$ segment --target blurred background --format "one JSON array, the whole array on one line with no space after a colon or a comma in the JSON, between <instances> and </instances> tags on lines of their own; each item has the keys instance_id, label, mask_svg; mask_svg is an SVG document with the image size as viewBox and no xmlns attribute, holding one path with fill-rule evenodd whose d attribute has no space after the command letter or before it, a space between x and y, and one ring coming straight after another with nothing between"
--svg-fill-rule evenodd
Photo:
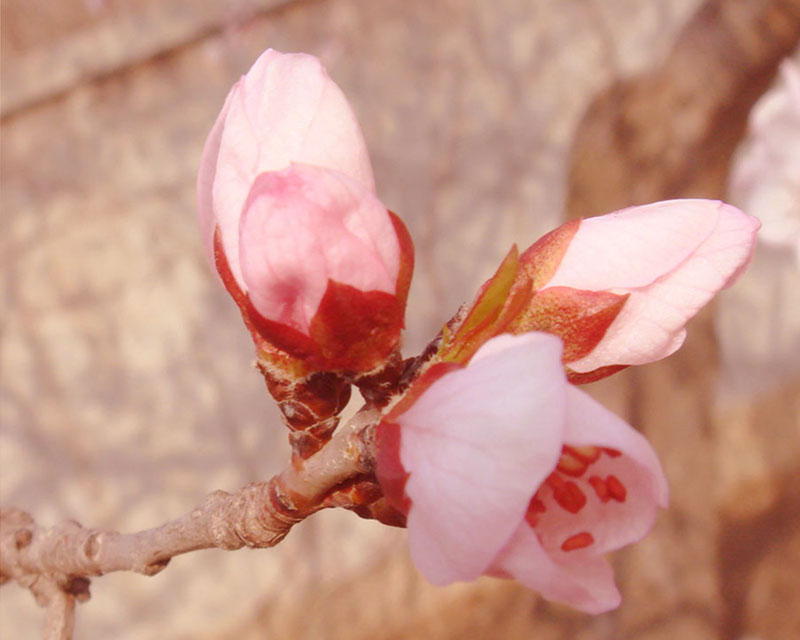
<instances>
[{"instance_id":1,"label":"blurred background","mask_svg":"<svg viewBox=\"0 0 800 640\"><path fill-rule=\"evenodd\" d=\"M800 0L207 0L2 0L2 145L0 502L28 510L44 526L71 517L87 525L130 531L150 527L187 511L213 489L234 489L277 472L290 451L276 412L252 363L252 345L233 304L210 273L196 227L194 183L201 147L229 88L266 47L317 54L353 104L372 154L380 198L407 221L419 256L408 310L406 354L415 354L494 269L513 241L525 246L564 220L671 197L724 197L763 219L770 232L746 277L691 323L687 345L669 360L614 376L587 389L643 431L655 446L671 483L673 500L646 541L613 556L624 604L612 613L592 618L546 602L511 582L489 579L443 588L430 587L410 564L403 532L330 510L303 522L275 550L191 553L154 578L115 573L93 581L91 601L78 607L77 637L133 639L263 638L299 640L482 639L795 639L800 634L800 249L788 239L800 223L800 192L795 181L793 208L777 228L746 178L731 181L731 162L761 144L751 138L769 126L747 120L755 102L773 85L781 59L798 55ZM0 638L37 638L44 618L29 593L8 584L0 590ZM795 123L777 131L777 153L800 149ZM775 178L771 160L756 184Z\"/></svg>"}]
</instances>

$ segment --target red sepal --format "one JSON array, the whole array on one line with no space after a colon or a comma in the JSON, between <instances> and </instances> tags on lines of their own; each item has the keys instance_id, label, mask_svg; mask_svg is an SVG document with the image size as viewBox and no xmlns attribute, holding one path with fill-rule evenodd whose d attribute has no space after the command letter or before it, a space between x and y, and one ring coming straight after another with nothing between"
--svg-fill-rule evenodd
<instances>
[{"instance_id":1,"label":"red sepal","mask_svg":"<svg viewBox=\"0 0 800 640\"><path fill-rule=\"evenodd\" d=\"M411 501L405 492L405 486L410 474L403 468L400 458L401 429L398 424L384 420L376 427L375 443L376 475L386 500L390 505L405 515L407 515L411 507Z\"/></svg>"},{"instance_id":2,"label":"red sepal","mask_svg":"<svg viewBox=\"0 0 800 640\"><path fill-rule=\"evenodd\" d=\"M218 226L214 230L213 247L214 260L216 269L226 289L240 309L244 312L246 305L245 295L239 287L230 268L222 243L220 230Z\"/></svg>"},{"instance_id":3,"label":"red sepal","mask_svg":"<svg viewBox=\"0 0 800 640\"><path fill-rule=\"evenodd\" d=\"M218 225L215 229L213 243L214 260L217 271L224 286L240 310L245 325L252 337L258 351L270 361L287 360L287 354L281 354L260 335L253 322L248 308L249 300L247 296L239 287L230 268L222 243L220 230Z\"/></svg>"},{"instance_id":4,"label":"red sepal","mask_svg":"<svg viewBox=\"0 0 800 640\"><path fill-rule=\"evenodd\" d=\"M398 274L396 282L396 290L395 295L401 309L404 310L406 305L409 290L413 274L415 256L413 241L402 219L393 212L388 210L390 218L397 236L400 252L400 261Z\"/></svg>"},{"instance_id":5,"label":"red sepal","mask_svg":"<svg viewBox=\"0 0 800 640\"><path fill-rule=\"evenodd\" d=\"M591 383L614 374L625 369L631 365L609 365L584 373L572 371L567 365L566 369L567 379L571 384L578 385Z\"/></svg>"},{"instance_id":6,"label":"red sepal","mask_svg":"<svg viewBox=\"0 0 800 640\"><path fill-rule=\"evenodd\" d=\"M259 357L277 367L286 374L294 378L302 377L311 372L304 362L291 355L276 344L267 340L256 325L256 321L264 320L253 308L246 293L242 292L237 283L230 268L222 245L219 226L215 230L213 247L215 266L223 284L239 308L245 325L249 332L256 346Z\"/></svg>"},{"instance_id":7,"label":"red sepal","mask_svg":"<svg viewBox=\"0 0 800 640\"><path fill-rule=\"evenodd\" d=\"M322 369L358 372L369 371L382 363L398 343L403 325L404 310L394 295L379 291L363 291L348 285L329 280L328 286L309 328L310 335L317 352L311 360Z\"/></svg>"},{"instance_id":8,"label":"red sepal","mask_svg":"<svg viewBox=\"0 0 800 640\"><path fill-rule=\"evenodd\" d=\"M398 343L403 320L403 311L394 295L378 291L365 292L348 285L329 280L328 286L315 315L310 322L309 336L289 326L263 317L246 296L246 309L253 325L263 339L295 357L303 360L311 368L322 371L337 371L360 372L372 370L381 363Z\"/></svg>"},{"instance_id":9,"label":"red sepal","mask_svg":"<svg viewBox=\"0 0 800 640\"><path fill-rule=\"evenodd\" d=\"M295 329L286 325L263 317L251 302L249 296L245 295L245 306L246 312L253 326L263 340L299 359L305 359L312 358L317 353L317 349L313 341L310 337Z\"/></svg>"},{"instance_id":10,"label":"red sepal","mask_svg":"<svg viewBox=\"0 0 800 640\"><path fill-rule=\"evenodd\" d=\"M530 331L544 331L558 336L564 344L562 360L566 363L582 358L591 352L603 338L608 328L624 306L629 294L622 295L601 291L591 291L574 289L567 287L554 287L545 289L535 294L524 311L516 317L509 327L512 333L522 333Z\"/></svg>"},{"instance_id":11,"label":"red sepal","mask_svg":"<svg viewBox=\"0 0 800 640\"><path fill-rule=\"evenodd\" d=\"M521 272L530 278L534 292L545 286L555 273L581 223L580 218L568 222L543 236L530 247L520 256Z\"/></svg>"}]
</instances>

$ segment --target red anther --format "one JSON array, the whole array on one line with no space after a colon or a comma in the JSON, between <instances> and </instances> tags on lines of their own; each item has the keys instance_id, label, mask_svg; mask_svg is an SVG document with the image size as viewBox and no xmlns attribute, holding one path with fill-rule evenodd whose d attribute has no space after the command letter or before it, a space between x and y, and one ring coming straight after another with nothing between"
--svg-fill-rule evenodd
<instances>
[{"instance_id":1,"label":"red anther","mask_svg":"<svg viewBox=\"0 0 800 640\"><path fill-rule=\"evenodd\" d=\"M601 453L600 449L598 447L590 446L578 447L564 446L563 451L571 456L580 460L587 465L591 464L597 460Z\"/></svg>"},{"instance_id":2,"label":"red anther","mask_svg":"<svg viewBox=\"0 0 800 640\"><path fill-rule=\"evenodd\" d=\"M594 489L599 500L603 503L607 503L611 499L611 495L609 489L604 481L598 476L591 476L588 481Z\"/></svg>"},{"instance_id":3,"label":"red anther","mask_svg":"<svg viewBox=\"0 0 800 640\"><path fill-rule=\"evenodd\" d=\"M529 504L528 510L533 513L542 513L546 512L546 508L544 504L538 497L534 496L531 500Z\"/></svg>"},{"instance_id":4,"label":"red anther","mask_svg":"<svg viewBox=\"0 0 800 640\"><path fill-rule=\"evenodd\" d=\"M591 533L585 531L569 537L562 543L561 548L564 551L571 551L587 547L595 542Z\"/></svg>"},{"instance_id":5,"label":"red anther","mask_svg":"<svg viewBox=\"0 0 800 640\"><path fill-rule=\"evenodd\" d=\"M587 469L587 465L582 460L567 453L563 453L560 458L556 469L562 473L574 477L579 477L583 475Z\"/></svg>"},{"instance_id":6,"label":"red anther","mask_svg":"<svg viewBox=\"0 0 800 640\"><path fill-rule=\"evenodd\" d=\"M554 498L559 505L564 509L574 514L578 513L586 504L587 498L580 488L573 481L567 481L560 487L554 490Z\"/></svg>"},{"instance_id":7,"label":"red anther","mask_svg":"<svg viewBox=\"0 0 800 640\"><path fill-rule=\"evenodd\" d=\"M609 475L606 479L605 484L612 498L619 502L625 502L627 494L627 491L625 487L617 477L613 475Z\"/></svg>"},{"instance_id":8,"label":"red anther","mask_svg":"<svg viewBox=\"0 0 800 640\"><path fill-rule=\"evenodd\" d=\"M525 519L531 528L535 528L538 524L539 520L538 516L535 515L528 511L525 515Z\"/></svg>"},{"instance_id":9,"label":"red anther","mask_svg":"<svg viewBox=\"0 0 800 640\"><path fill-rule=\"evenodd\" d=\"M613 458L619 457L622 453L620 451L612 448L603 447L603 452L604 452L608 455Z\"/></svg>"},{"instance_id":10,"label":"red anther","mask_svg":"<svg viewBox=\"0 0 800 640\"><path fill-rule=\"evenodd\" d=\"M528 509L525 515L525 519L531 527L535 527L538 523L539 519L537 514L540 514L546 512L546 508L541 499L534 495L529 504Z\"/></svg>"},{"instance_id":11,"label":"red anther","mask_svg":"<svg viewBox=\"0 0 800 640\"><path fill-rule=\"evenodd\" d=\"M555 491L565 485L565 481L561 476L554 472L546 478L545 483Z\"/></svg>"}]
</instances>

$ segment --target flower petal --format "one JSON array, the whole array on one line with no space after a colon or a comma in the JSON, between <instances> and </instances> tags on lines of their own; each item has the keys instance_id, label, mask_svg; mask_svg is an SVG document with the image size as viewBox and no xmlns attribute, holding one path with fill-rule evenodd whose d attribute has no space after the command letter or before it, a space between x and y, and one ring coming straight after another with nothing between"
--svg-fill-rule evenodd
<instances>
[{"instance_id":1,"label":"flower petal","mask_svg":"<svg viewBox=\"0 0 800 640\"><path fill-rule=\"evenodd\" d=\"M567 417L564 442L573 447L598 447L611 449L615 454L602 453L581 476L570 478L586 498L586 502L575 514L559 507L549 487L543 487L537 494L547 510L539 515L536 530L542 545L555 561L567 571L572 571L589 556L613 551L643 538L651 528L659 507L666 507L668 499L668 487L656 454L645 438L617 416L579 389L571 386L567 392ZM583 531L589 532L594 540L585 549L565 551L562 547L566 540ZM601 499L592 482L605 483L610 478L622 491L621 499Z\"/></svg>"},{"instance_id":2,"label":"flower petal","mask_svg":"<svg viewBox=\"0 0 800 640\"><path fill-rule=\"evenodd\" d=\"M645 490L650 494L652 500L661 508L667 508L669 489L657 456L647 439L618 416L578 388L571 386L567 390L567 419L564 438L565 443L575 446L599 446L618 450L636 464L646 470L648 477Z\"/></svg>"},{"instance_id":3,"label":"flower petal","mask_svg":"<svg viewBox=\"0 0 800 640\"><path fill-rule=\"evenodd\" d=\"M581 390L571 386L567 391L567 418L564 437L570 447L607 447L579 477L572 476L568 480L587 498L578 510L569 511L560 507L547 483L536 494L541 506L536 515L535 528L524 522L493 564L493 573L513 577L546 597L594 614L617 607L621 598L614 584L612 570L601 555L640 539L651 529L658 507L666 506L668 489L656 455L644 437ZM592 482L606 483L615 482L614 497L596 491ZM581 535L585 540L579 547L567 545Z\"/></svg>"},{"instance_id":4,"label":"flower petal","mask_svg":"<svg viewBox=\"0 0 800 640\"><path fill-rule=\"evenodd\" d=\"M259 173L284 169L294 162L320 166L339 171L361 184L366 189L374 193L374 181L365 143L354 115L340 89L328 76L318 59L305 54L283 54L269 49L261 56L243 79L231 100L221 137L213 196L224 247L234 276L242 287L243 281L239 263L239 218L252 183Z\"/></svg>"},{"instance_id":5,"label":"flower petal","mask_svg":"<svg viewBox=\"0 0 800 640\"><path fill-rule=\"evenodd\" d=\"M214 208L212 191L217 169L217 164L224 124L231 100L237 91L240 82L236 82L229 92L205 143L201 157L197 183L197 196L199 220L201 231L209 261L212 267L214 266L214 236L217 223Z\"/></svg>"},{"instance_id":6,"label":"flower petal","mask_svg":"<svg viewBox=\"0 0 800 640\"><path fill-rule=\"evenodd\" d=\"M645 287L683 263L712 233L717 223L722 203L704 200L673 200L629 208L614 213L582 220L553 276L546 286L566 286L578 289L598 290L629 289Z\"/></svg>"},{"instance_id":7,"label":"flower petal","mask_svg":"<svg viewBox=\"0 0 800 640\"><path fill-rule=\"evenodd\" d=\"M262 174L256 179L244 210L240 227L241 268L251 301L258 312L267 319L284 324L308 335L310 324L331 281L363 291L380 291L394 295L400 263L400 249L394 225L385 207L363 186L341 173L317 167L294 164L287 170Z\"/></svg>"},{"instance_id":8,"label":"flower petal","mask_svg":"<svg viewBox=\"0 0 800 640\"><path fill-rule=\"evenodd\" d=\"M587 372L604 366L624 364L644 364L666 357L679 348L685 337L684 324L721 289L731 284L747 265L753 249L759 222L725 203L700 200L677 200L628 209L622 212L583 221L556 273L548 285L611 291L615 293L630 293L630 297L596 348L585 357L568 363L575 372Z\"/></svg>"},{"instance_id":9,"label":"flower petal","mask_svg":"<svg viewBox=\"0 0 800 640\"><path fill-rule=\"evenodd\" d=\"M615 585L612 569L605 559L598 555L583 555L580 562L571 564L568 568L559 564L544 550L532 528L523 522L518 528L513 537L495 561L494 572L511 577L538 592L547 599L569 605L586 613L597 614L616 608L621 603L621 596Z\"/></svg>"},{"instance_id":10,"label":"flower petal","mask_svg":"<svg viewBox=\"0 0 800 640\"><path fill-rule=\"evenodd\" d=\"M526 512L534 487L538 486L555 465L561 446L566 382L560 363L561 344L557 338L541 333L531 333L518 336L502 335L487 342L464 369L448 373L432 384L407 411L395 419L402 429L400 457L403 466L410 475L405 489L412 503L408 519L409 544L415 564L432 583L440 585L480 577L511 536Z\"/></svg>"}]
</instances>

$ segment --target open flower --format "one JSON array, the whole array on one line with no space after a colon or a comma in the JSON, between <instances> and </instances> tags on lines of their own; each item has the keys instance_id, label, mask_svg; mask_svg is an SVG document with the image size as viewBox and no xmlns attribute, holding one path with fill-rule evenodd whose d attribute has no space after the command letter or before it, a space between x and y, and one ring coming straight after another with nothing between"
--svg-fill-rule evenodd
<instances>
[{"instance_id":1,"label":"open flower","mask_svg":"<svg viewBox=\"0 0 800 640\"><path fill-rule=\"evenodd\" d=\"M465 367L455 363L435 364L416 381L403 400L390 411L377 429L377 474L389 502L407 514L409 545L414 563L433 584L442 585L461 580L471 580L485 574L515 578L546 597L594 614L616 607L620 600L611 569L602 554L643 538L652 525L657 508L667 505L667 485L653 450L639 433L566 381L561 360L561 340L542 332L494 337L480 348Z\"/></svg>"},{"instance_id":2,"label":"open flower","mask_svg":"<svg viewBox=\"0 0 800 640\"><path fill-rule=\"evenodd\" d=\"M303 54L284 54L268 49L232 88L205 144L198 179L198 197L200 220L209 255L228 289L262 339L321 370L367 371L377 366L398 343L413 264L413 247L403 223L376 199L371 166L361 132L349 104L315 57Z\"/></svg>"},{"instance_id":3,"label":"open flower","mask_svg":"<svg viewBox=\"0 0 800 640\"><path fill-rule=\"evenodd\" d=\"M732 284L745 268L752 254L759 221L724 203L707 200L673 200L630 208L603 216L571 221L541 238L519 257L514 248L493 278L484 285L466 318L451 337L446 337L441 351L444 359L461 361L492 335L507 332L547 331L561 337L564 343L563 361L567 366L570 381L578 383L593 381L629 365L645 364L666 357L679 348L685 339L685 323L720 290Z\"/></svg>"}]
</instances>

